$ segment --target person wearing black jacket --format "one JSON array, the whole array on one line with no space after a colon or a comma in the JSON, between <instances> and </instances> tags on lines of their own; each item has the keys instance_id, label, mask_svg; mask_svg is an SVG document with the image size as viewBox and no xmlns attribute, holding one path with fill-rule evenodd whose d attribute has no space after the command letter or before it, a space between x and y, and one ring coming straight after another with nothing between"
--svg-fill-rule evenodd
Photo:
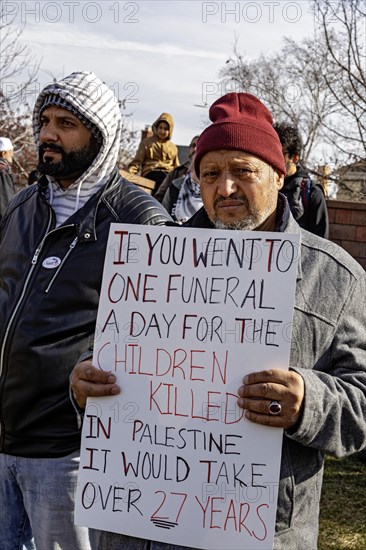
<instances>
[{"instance_id":1,"label":"person wearing black jacket","mask_svg":"<svg viewBox=\"0 0 366 550\"><path fill-rule=\"evenodd\" d=\"M283 187L282 192L287 198L292 213L295 219L301 227L321 237L328 239L329 235L329 224L327 208L324 193L322 186L313 181L304 167L300 164L300 155L302 147L302 141L297 127L286 123L282 123L274 126L279 136L281 142L286 168L286 174Z\"/></svg>"},{"instance_id":2,"label":"person wearing black jacket","mask_svg":"<svg viewBox=\"0 0 366 550\"><path fill-rule=\"evenodd\" d=\"M33 118L34 137L39 153L38 170L43 174L37 183L24 189L14 197L0 225L0 549L7 550L18 548L37 549L88 550L97 548L97 533L90 537L87 528L74 525L74 494L76 489L79 458L81 418L69 399L69 375L81 356L91 356L107 240L111 222L162 225L170 219L164 208L153 198L120 176L116 164L119 151L122 122L118 104L112 90L92 73L78 72L45 87L36 101Z\"/></svg>"}]
</instances>

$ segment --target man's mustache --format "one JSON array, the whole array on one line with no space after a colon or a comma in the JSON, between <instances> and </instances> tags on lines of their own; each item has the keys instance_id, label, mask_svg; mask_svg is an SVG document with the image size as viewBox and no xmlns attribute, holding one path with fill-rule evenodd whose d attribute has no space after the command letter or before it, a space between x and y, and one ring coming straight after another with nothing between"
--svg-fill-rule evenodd
<instances>
[{"instance_id":1,"label":"man's mustache","mask_svg":"<svg viewBox=\"0 0 366 550\"><path fill-rule=\"evenodd\" d=\"M240 196L236 194L233 194L226 198L222 196L217 197L214 202L214 207L215 207L220 203L227 201L239 201L245 204L248 208L249 202L245 195Z\"/></svg>"},{"instance_id":2,"label":"man's mustache","mask_svg":"<svg viewBox=\"0 0 366 550\"><path fill-rule=\"evenodd\" d=\"M43 144L39 146L39 154L41 158L46 151L44 150L47 149L51 151L63 154L64 152L63 148L59 146L52 143L43 143Z\"/></svg>"}]
</instances>

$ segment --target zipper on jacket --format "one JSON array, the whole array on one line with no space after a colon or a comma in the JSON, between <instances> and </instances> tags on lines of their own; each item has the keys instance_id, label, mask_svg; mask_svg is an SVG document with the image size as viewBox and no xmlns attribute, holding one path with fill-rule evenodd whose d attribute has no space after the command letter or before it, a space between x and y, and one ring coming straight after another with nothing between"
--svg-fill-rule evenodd
<instances>
[{"instance_id":1,"label":"zipper on jacket","mask_svg":"<svg viewBox=\"0 0 366 550\"><path fill-rule=\"evenodd\" d=\"M25 295L28 289L28 285L36 265L46 239L50 234L59 229L60 228L56 228L49 232L49 229L52 221L52 217L50 217L48 223L44 236L41 242L38 246L32 258L30 268L23 286L22 292L15 306L5 331L0 353L0 378L2 375L3 369L5 348L7 341L13 322L22 303ZM69 227L73 227L75 225L71 223ZM64 228L69 226L63 226Z\"/></svg>"},{"instance_id":2,"label":"zipper on jacket","mask_svg":"<svg viewBox=\"0 0 366 550\"><path fill-rule=\"evenodd\" d=\"M4 357L4 353L7 340L12 324L17 313L21 305L27 290L29 281L33 272L47 235L52 221L52 216L50 216L46 230L45 234L41 242L38 246L32 258L31 262L31 266L29 270L25 281L22 290L22 292L15 306L12 314L7 325L2 344L1 348L0 359L0 377L3 371Z\"/></svg>"},{"instance_id":3,"label":"zipper on jacket","mask_svg":"<svg viewBox=\"0 0 366 550\"><path fill-rule=\"evenodd\" d=\"M5 331L0 353L0 379L3 373L5 349L14 320L21 306L28 289L29 283L46 239L50 234L59 229L60 228L56 228L51 231L49 231L52 221L52 217L50 215L47 226L46 231L40 243L34 253L31 262L30 268L23 286L21 294L14 308ZM2 441L3 430L2 426L4 421L0 418L0 437ZM74 223L67 226L63 226L63 228L68 227L74 227ZM72 244L78 239L74 239ZM67 255L71 252L70 248ZM76 241L74 245L75 247Z\"/></svg>"},{"instance_id":4,"label":"zipper on jacket","mask_svg":"<svg viewBox=\"0 0 366 550\"><path fill-rule=\"evenodd\" d=\"M42 240L41 246L37 248L31 261L31 265L35 265L37 263L38 257L42 247L43 242Z\"/></svg>"},{"instance_id":5,"label":"zipper on jacket","mask_svg":"<svg viewBox=\"0 0 366 550\"><path fill-rule=\"evenodd\" d=\"M70 254L75 247L78 240L77 236L72 242L69 247L69 249L64 257L61 262L53 276L46 289L45 288L45 293L48 293L51 287L58 275L63 266L67 259Z\"/></svg>"},{"instance_id":6,"label":"zipper on jacket","mask_svg":"<svg viewBox=\"0 0 366 550\"><path fill-rule=\"evenodd\" d=\"M3 371L5 349L8 337L14 320L21 305L27 290L29 282L36 265L38 258L43 246L46 237L50 228L52 221L52 215L50 215L47 226L46 231L41 242L38 246L32 258L30 268L23 286L21 294L16 304L8 322L4 335L3 341L1 346L0 355L0 378L1 378ZM3 425L3 420L1 417L0 422L0 427L1 449L2 447Z\"/></svg>"}]
</instances>

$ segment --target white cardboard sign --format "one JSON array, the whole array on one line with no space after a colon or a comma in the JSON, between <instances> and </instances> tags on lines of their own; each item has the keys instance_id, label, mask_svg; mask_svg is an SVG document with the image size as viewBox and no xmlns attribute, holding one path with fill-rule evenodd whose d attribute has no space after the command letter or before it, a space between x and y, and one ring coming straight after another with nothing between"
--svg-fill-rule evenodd
<instances>
[{"instance_id":1,"label":"white cardboard sign","mask_svg":"<svg viewBox=\"0 0 366 550\"><path fill-rule=\"evenodd\" d=\"M93 363L102 370L115 372L121 395L89 400L85 414L75 515L77 524L138 537L203 549L270 549L273 542L283 430L257 425L246 420L235 401L244 374L270 368L288 368L292 318L298 254L298 236L288 234L112 224L109 236L97 322Z\"/></svg>"}]
</instances>

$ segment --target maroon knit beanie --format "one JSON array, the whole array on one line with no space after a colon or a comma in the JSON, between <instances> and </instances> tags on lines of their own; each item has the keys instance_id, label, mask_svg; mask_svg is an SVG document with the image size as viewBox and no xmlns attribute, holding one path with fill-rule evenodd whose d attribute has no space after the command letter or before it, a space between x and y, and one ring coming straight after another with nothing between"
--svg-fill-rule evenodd
<instances>
[{"instance_id":1,"label":"maroon knit beanie","mask_svg":"<svg viewBox=\"0 0 366 550\"><path fill-rule=\"evenodd\" d=\"M281 143L277 133L274 129L272 116L270 112L254 95L247 93L228 93L213 103L209 111L209 116L212 124L203 131L197 143L195 162L195 169L198 176L201 158L208 152L222 149L243 151L259 158L283 174L286 172Z\"/></svg>"}]
</instances>

